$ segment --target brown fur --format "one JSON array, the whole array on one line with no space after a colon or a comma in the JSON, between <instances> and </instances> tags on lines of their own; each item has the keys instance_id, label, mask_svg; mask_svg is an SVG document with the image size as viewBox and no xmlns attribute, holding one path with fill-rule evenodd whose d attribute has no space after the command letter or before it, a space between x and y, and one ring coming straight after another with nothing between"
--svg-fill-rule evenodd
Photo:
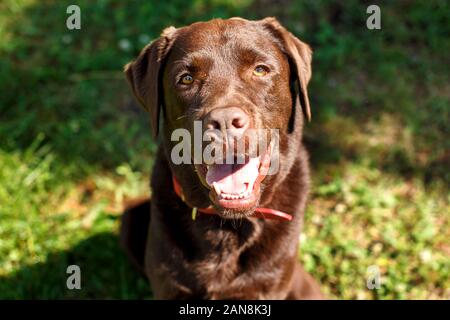
<instances>
[{"instance_id":1,"label":"brown fur","mask_svg":"<svg viewBox=\"0 0 450 320\"><path fill-rule=\"evenodd\" d=\"M178 29L172 27L165 30L161 37L145 48L137 59L126 66L125 72L136 98L150 113L154 135L159 137L159 147L151 179L152 201L128 210L122 230L122 242L129 252L134 262L142 268L150 281L156 299L198 298L205 299L314 299L322 297L319 287L298 262L299 237L309 186L309 174L307 154L302 144L303 118L311 118L307 87L311 74L311 49L283 28L273 17L254 22L234 17L225 21L220 19L197 23ZM192 164L174 165L170 160L170 151L175 144L169 138L175 128L185 128L191 131L193 120L202 120L212 109L237 106L250 116L252 128L280 128L280 172L265 178L257 205L283 211L294 215L291 222L244 218L232 220L224 219L219 215L201 215L194 222L191 218L191 206L208 207L211 203L208 189L202 184ZM248 70L260 59L271 66L271 73L263 79L253 80ZM197 81L188 88L178 86L176 79L187 67ZM186 198L184 202L174 193L171 178L174 173L183 188ZM144 247L142 238L148 239Z\"/></svg>"}]
</instances>

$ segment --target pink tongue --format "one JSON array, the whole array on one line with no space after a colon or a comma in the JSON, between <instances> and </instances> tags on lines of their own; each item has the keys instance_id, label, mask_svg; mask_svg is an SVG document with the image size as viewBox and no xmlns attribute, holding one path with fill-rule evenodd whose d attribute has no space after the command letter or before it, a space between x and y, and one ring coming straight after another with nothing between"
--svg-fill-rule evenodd
<instances>
[{"instance_id":1,"label":"pink tongue","mask_svg":"<svg viewBox=\"0 0 450 320\"><path fill-rule=\"evenodd\" d=\"M247 164L218 164L209 166L206 176L206 181L211 187L215 181L216 182L222 193L231 194L238 194L246 191L247 187L247 183L251 189L259 174L259 170L258 170L260 162L259 158L251 158Z\"/></svg>"}]
</instances>

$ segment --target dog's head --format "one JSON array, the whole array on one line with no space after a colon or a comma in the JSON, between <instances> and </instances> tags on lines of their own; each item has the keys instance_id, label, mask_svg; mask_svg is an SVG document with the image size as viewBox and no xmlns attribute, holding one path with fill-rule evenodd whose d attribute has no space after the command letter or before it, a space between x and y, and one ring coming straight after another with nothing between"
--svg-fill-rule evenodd
<instances>
[{"instance_id":1,"label":"dog's head","mask_svg":"<svg viewBox=\"0 0 450 320\"><path fill-rule=\"evenodd\" d=\"M165 29L160 37L144 48L136 60L126 65L125 72L136 98L150 113L154 136L161 136L169 158L174 155L172 151L176 144L171 138L176 129L185 129L193 140L187 141L190 164L175 165L171 163L172 171L188 185L193 185L192 177L196 177L195 193L187 191L187 202L199 207L212 203L223 216L239 216L251 213L259 203L264 185L274 183L286 175L292 165L300 143L303 118L310 119L310 110L307 88L311 75L311 51L308 46L290 33L273 17L253 22L238 17L226 20L217 19L207 22L201 22L177 29L173 27ZM279 163L279 172L267 177L268 171L275 158ZM199 159L196 147L201 149ZM279 134L275 140L273 133ZM206 154L212 156L206 159Z\"/></svg>"}]
</instances>

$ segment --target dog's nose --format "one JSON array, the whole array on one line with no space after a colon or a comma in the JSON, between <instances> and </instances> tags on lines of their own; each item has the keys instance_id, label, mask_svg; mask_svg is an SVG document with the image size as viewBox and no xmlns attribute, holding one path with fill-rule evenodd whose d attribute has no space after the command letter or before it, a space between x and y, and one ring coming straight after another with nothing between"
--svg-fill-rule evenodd
<instances>
[{"instance_id":1,"label":"dog's nose","mask_svg":"<svg viewBox=\"0 0 450 320\"><path fill-rule=\"evenodd\" d=\"M237 107L226 107L222 108L215 109L208 113L204 121L206 129L214 129L222 131L226 130L228 135L230 134L236 137L241 137L245 132L249 126L249 118L247 114L241 109Z\"/></svg>"}]
</instances>

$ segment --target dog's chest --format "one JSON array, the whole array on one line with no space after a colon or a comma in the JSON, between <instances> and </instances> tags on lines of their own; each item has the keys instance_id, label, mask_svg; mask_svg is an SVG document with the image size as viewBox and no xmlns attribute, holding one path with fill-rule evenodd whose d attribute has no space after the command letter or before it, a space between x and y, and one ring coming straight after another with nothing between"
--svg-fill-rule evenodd
<instances>
[{"instance_id":1,"label":"dog's chest","mask_svg":"<svg viewBox=\"0 0 450 320\"><path fill-rule=\"evenodd\" d=\"M236 230L218 230L205 232L205 246L203 248L208 253L199 261L193 262L192 266L200 281L202 289L208 299L251 299L278 298L266 295L264 287L274 282L278 275L279 271L275 270L270 271L262 267L266 266L254 259L261 250L260 244L262 231L263 227L260 223L253 223L246 225L236 226Z\"/></svg>"}]
</instances>

